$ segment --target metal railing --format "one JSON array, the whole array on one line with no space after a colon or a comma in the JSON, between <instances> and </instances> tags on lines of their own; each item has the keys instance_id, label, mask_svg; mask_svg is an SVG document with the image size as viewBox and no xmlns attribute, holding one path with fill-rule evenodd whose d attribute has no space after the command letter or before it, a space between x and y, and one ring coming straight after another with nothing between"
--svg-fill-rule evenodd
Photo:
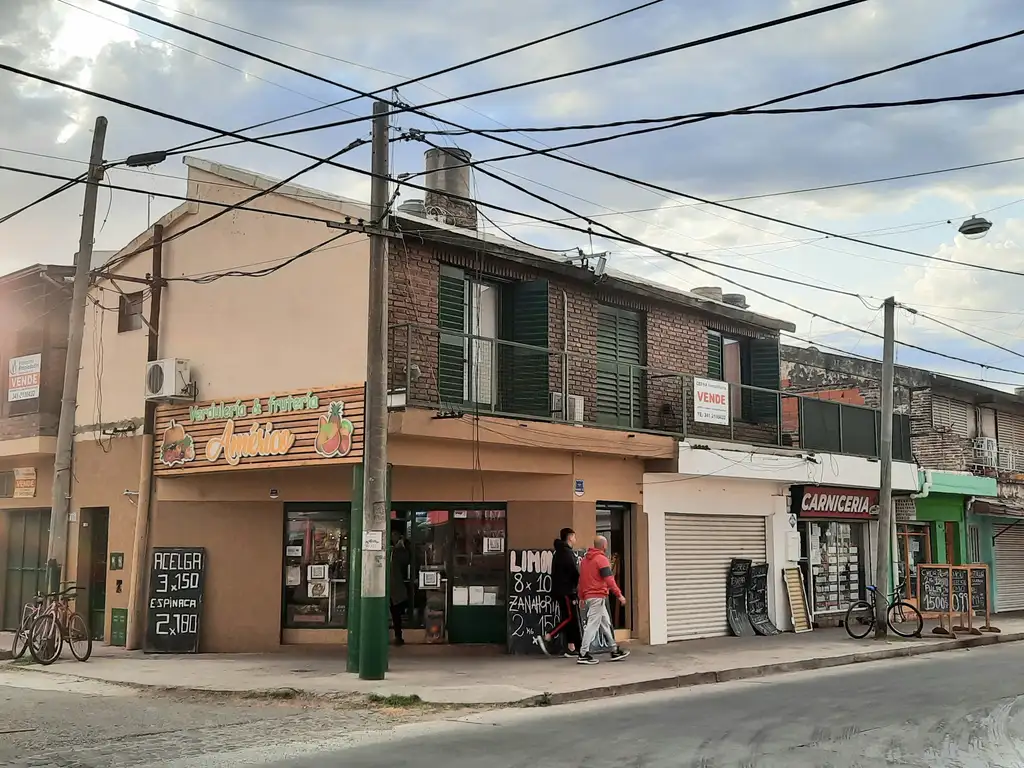
<instances>
[{"instance_id":1,"label":"metal railing","mask_svg":"<svg viewBox=\"0 0 1024 768\"><path fill-rule=\"evenodd\" d=\"M585 425L694 438L703 438L877 457L880 420L877 410L771 389L711 380L692 373L618 361L412 323L392 326L389 330L389 387L393 407L424 407L452 415L475 414ZM894 457L909 460L909 422L894 421Z\"/></svg>"},{"instance_id":2,"label":"metal railing","mask_svg":"<svg viewBox=\"0 0 1024 768\"><path fill-rule=\"evenodd\" d=\"M1008 445L979 440L975 440L973 446L973 452L970 460L973 467L1009 472L1024 472L1024 451Z\"/></svg>"}]
</instances>

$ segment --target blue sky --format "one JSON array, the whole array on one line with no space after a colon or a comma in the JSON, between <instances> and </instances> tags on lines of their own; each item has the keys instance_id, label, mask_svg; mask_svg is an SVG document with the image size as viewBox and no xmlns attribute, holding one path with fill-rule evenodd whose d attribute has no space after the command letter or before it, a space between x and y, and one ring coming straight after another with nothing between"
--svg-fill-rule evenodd
<instances>
[{"instance_id":1,"label":"blue sky","mask_svg":"<svg viewBox=\"0 0 1024 768\"><path fill-rule=\"evenodd\" d=\"M1008 348L1024 352L1020 278L970 269L970 263L1024 270L1024 162L884 184L739 202L740 208L939 257L947 264L833 239L661 194L541 156L496 164L497 172L585 216L644 209L597 219L639 240L731 265L857 292L865 302L705 265L758 291L860 328L880 332L879 298L887 295ZM855 7L751 35L604 71L438 107L434 114L475 128L556 125L734 108L1024 27L1024 5L1013 0L871 0ZM812 115L731 117L572 151L572 156L602 168L710 199L777 192L1024 156L1024 100L1006 99L968 104ZM367 91L485 54L638 4L636 0L567 1L500 3L493 0L291 0L123 0L125 4ZM25 0L0 6L0 60L226 129L235 129L341 99L343 91L110 8L92 0ZM417 104L595 64L822 5L825 0L666 0L623 19L401 90L402 98ZM107 159L184 143L207 134L122 108L0 74L0 158L3 164L71 175L81 172L96 114L110 118ZM793 102L791 106L901 99L1018 88L1024 77L1023 37ZM40 261L69 262L75 249L81 193L78 188L0 227L0 271ZM949 354L1024 372L1024 360L901 312L899 338ZM595 247L611 251L611 266L682 287L726 283L646 251L595 238ZM795 321L799 336L874 356L876 340L745 290L754 309ZM98 248L115 250L147 226L147 197L118 191L102 201ZM202 153L206 157L272 175L286 175L309 163L287 153L247 145ZM590 246L584 236L492 211L489 216L517 236L547 247ZM550 218L566 215L478 173L474 182L479 199ZM150 174L115 170L114 183L177 194L184 193L181 163L169 161ZM903 349L899 360L973 378L1024 383L1024 378ZM319 156L335 151L369 129L362 123L282 141ZM5 173L0 188L0 215L44 193L53 183ZM359 198L369 195L365 177L323 168L301 178L304 184ZM960 220L985 211L996 224L987 239L971 243L955 235ZM281 125L288 128L369 113L362 100ZM395 173L421 170L423 144L398 144L393 159ZM473 136L448 140L484 159L511 151L490 139ZM508 137L520 143L567 143L591 134L574 132ZM394 120L402 128L437 129L427 118L403 115ZM369 151L349 154L350 164L368 168ZM305 49L247 36L214 23L235 27ZM155 200L153 218L173 203Z\"/></svg>"}]
</instances>

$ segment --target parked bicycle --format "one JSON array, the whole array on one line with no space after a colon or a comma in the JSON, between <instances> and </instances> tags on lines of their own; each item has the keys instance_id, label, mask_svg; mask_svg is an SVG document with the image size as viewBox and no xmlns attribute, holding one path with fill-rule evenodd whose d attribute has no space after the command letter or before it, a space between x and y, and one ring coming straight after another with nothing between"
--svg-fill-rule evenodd
<instances>
[{"instance_id":1,"label":"parked bicycle","mask_svg":"<svg viewBox=\"0 0 1024 768\"><path fill-rule=\"evenodd\" d=\"M66 642L76 660L84 662L91 656L92 646L92 639L88 624L81 615L71 610L69 603L72 594L85 588L72 585L56 593L46 595L46 603L31 625L28 642L28 648L34 660L43 665L50 665L59 658L63 646Z\"/></svg>"},{"instance_id":2,"label":"parked bicycle","mask_svg":"<svg viewBox=\"0 0 1024 768\"><path fill-rule=\"evenodd\" d=\"M848 608L844 621L844 625L849 635L856 639L862 639L872 632L876 627L875 604L880 599L885 599L887 604L886 613L887 626L897 635L905 638L920 637L923 627L923 618L918 608L900 597L906 586L905 580L887 598L883 598L881 593L874 585L866 587L872 600L858 600Z\"/></svg>"},{"instance_id":3,"label":"parked bicycle","mask_svg":"<svg viewBox=\"0 0 1024 768\"><path fill-rule=\"evenodd\" d=\"M43 594L37 594L30 603L26 603L23 608L21 619L14 634L12 653L14 659L20 659L28 648L30 633L35 620L42 613L44 602Z\"/></svg>"}]
</instances>

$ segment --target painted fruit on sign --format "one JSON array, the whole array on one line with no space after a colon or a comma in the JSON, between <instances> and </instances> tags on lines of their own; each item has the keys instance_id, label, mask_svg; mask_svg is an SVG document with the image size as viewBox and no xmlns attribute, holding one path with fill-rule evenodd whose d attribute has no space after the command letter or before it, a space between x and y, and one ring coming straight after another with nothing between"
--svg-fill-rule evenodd
<instances>
[{"instance_id":1,"label":"painted fruit on sign","mask_svg":"<svg viewBox=\"0 0 1024 768\"><path fill-rule=\"evenodd\" d=\"M351 451L354 432L355 428L352 422L344 417L344 403L335 401L329 404L327 412L319 417L318 429L314 444L316 453L325 458L345 457Z\"/></svg>"},{"instance_id":2,"label":"painted fruit on sign","mask_svg":"<svg viewBox=\"0 0 1024 768\"><path fill-rule=\"evenodd\" d=\"M196 459L193 439L186 432L183 426L171 420L163 435L160 447L160 461L168 467L181 466Z\"/></svg>"}]
</instances>

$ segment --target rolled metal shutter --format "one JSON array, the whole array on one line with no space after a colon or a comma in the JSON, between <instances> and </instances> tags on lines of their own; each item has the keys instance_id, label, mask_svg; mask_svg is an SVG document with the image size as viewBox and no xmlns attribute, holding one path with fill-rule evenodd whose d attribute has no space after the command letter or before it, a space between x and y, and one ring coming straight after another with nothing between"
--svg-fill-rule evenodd
<instances>
[{"instance_id":1,"label":"rolled metal shutter","mask_svg":"<svg viewBox=\"0 0 1024 768\"><path fill-rule=\"evenodd\" d=\"M1024 609L1024 522L1000 533L995 539L995 552L996 570L995 577L996 597L996 611L1003 612Z\"/></svg>"},{"instance_id":2,"label":"rolled metal shutter","mask_svg":"<svg viewBox=\"0 0 1024 768\"><path fill-rule=\"evenodd\" d=\"M756 562L764 562L766 558L766 519L762 517L667 514L665 518L666 545L666 607L669 641L725 635L729 633L726 610L726 582L730 561L734 558L748 558Z\"/></svg>"}]
</instances>

